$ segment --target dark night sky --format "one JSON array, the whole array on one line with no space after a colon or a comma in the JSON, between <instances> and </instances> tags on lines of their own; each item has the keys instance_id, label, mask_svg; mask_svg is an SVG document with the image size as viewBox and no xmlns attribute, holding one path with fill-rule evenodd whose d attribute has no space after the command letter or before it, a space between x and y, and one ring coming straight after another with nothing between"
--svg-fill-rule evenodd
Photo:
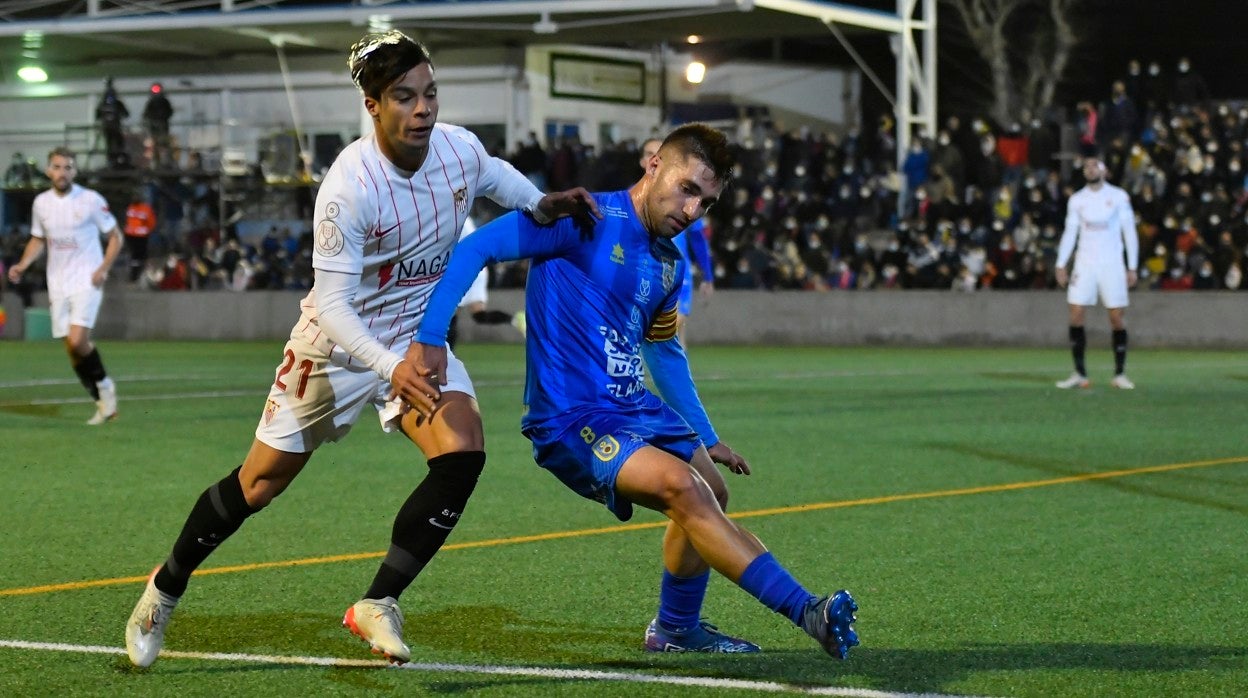
<instances>
[{"instance_id":1,"label":"dark night sky","mask_svg":"<svg viewBox=\"0 0 1248 698\"><path fill-rule=\"evenodd\" d=\"M1135 57L1144 64L1157 59L1166 75L1173 75L1180 56L1188 56L1194 69L1203 75L1214 97L1248 100L1248 0L1082 0L1074 10L1085 37L1071 58L1056 99L1060 106L1070 106L1080 100L1104 101L1113 80L1124 77L1128 60ZM981 111L990 88L987 67L969 47L957 15L939 1L939 60L938 87L941 113ZM883 34L855 31L850 39L892 89L894 62ZM803 46L800 40L785 47L785 59L813 59L821 51L823 59L843 63L848 59L837 43L820 40L817 45ZM895 12L896 0L863 0L843 3ZM868 112L872 110L876 89L867 83L864 89ZM973 109L978 98L981 109Z\"/></svg>"},{"instance_id":2,"label":"dark night sky","mask_svg":"<svg viewBox=\"0 0 1248 698\"><path fill-rule=\"evenodd\" d=\"M1164 70L1172 72L1180 57L1188 55L1194 68L1203 74L1214 96L1226 98L1248 98L1248 80L1245 76L1248 65L1248 3L1243 0L1084 0L1081 13L1088 24L1089 37L1078 52L1067 75L1072 98L1104 98L1112 80L1125 74L1127 61L1136 57L1146 64L1150 60L1158 60Z\"/></svg>"}]
</instances>

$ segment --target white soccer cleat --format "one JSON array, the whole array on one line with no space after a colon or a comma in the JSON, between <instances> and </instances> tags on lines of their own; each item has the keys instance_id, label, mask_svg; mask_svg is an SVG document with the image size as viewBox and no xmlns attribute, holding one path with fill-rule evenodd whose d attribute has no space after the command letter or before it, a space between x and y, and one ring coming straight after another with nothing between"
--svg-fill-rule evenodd
<instances>
[{"instance_id":1,"label":"white soccer cleat","mask_svg":"<svg viewBox=\"0 0 1248 698\"><path fill-rule=\"evenodd\" d=\"M110 379L106 379L97 384L100 397L97 403L97 412L87 421L87 425L99 425L114 419L118 416L116 391L114 382Z\"/></svg>"},{"instance_id":2,"label":"white soccer cleat","mask_svg":"<svg viewBox=\"0 0 1248 698\"><path fill-rule=\"evenodd\" d=\"M1088 378L1082 375L1077 372L1073 372L1069 378L1056 382L1056 387L1060 389L1085 389L1091 386Z\"/></svg>"},{"instance_id":3,"label":"white soccer cleat","mask_svg":"<svg viewBox=\"0 0 1248 698\"><path fill-rule=\"evenodd\" d=\"M1130 390L1135 388L1135 384L1124 374L1116 374L1111 381L1111 386L1119 389Z\"/></svg>"},{"instance_id":4,"label":"white soccer cleat","mask_svg":"<svg viewBox=\"0 0 1248 698\"><path fill-rule=\"evenodd\" d=\"M94 426L103 424L116 418L118 413L114 412L110 415L106 415L101 405L102 401L97 402L97 409L94 415L87 420L86 424Z\"/></svg>"},{"instance_id":5,"label":"white soccer cleat","mask_svg":"<svg viewBox=\"0 0 1248 698\"><path fill-rule=\"evenodd\" d=\"M171 615L179 599L158 590L154 584L155 571L153 571L144 591L127 622L125 634L127 653L131 662L138 667L148 667L156 660L163 645L164 635Z\"/></svg>"},{"instance_id":6,"label":"white soccer cleat","mask_svg":"<svg viewBox=\"0 0 1248 698\"><path fill-rule=\"evenodd\" d=\"M523 337L527 337L527 319L523 311L518 311L512 316L511 323L514 328L518 330Z\"/></svg>"},{"instance_id":7,"label":"white soccer cleat","mask_svg":"<svg viewBox=\"0 0 1248 698\"><path fill-rule=\"evenodd\" d=\"M370 644L373 652L384 656L393 663L400 664L408 662L411 656L410 648L403 642L402 635L403 616L394 597L387 597L378 600L370 599L361 599L347 610L343 620L343 626L347 628L354 634Z\"/></svg>"}]
</instances>

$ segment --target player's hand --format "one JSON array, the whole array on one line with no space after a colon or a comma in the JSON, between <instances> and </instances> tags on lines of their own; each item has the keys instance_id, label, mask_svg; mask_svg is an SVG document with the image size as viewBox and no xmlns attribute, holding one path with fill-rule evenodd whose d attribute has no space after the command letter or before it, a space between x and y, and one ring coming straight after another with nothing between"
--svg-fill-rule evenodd
<instances>
[{"instance_id":1,"label":"player's hand","mask_svg":"<svg viewBox=\"0 0 1248 698\"><path fill-rule=\"evenodd\" d=\"M406 405L415 410L423 417L431 418L441 394L433 377L421 376L411 362L405 359L397 365L391 377L392 392L390 398L400 398Z\"/></svg>"},{"instance_id":2,"label":"player's hand","mask_svg":"<svg viewBox=\"0 0 1248 698\"><path fill-rule=\"evenodd\" d=\"M10 282L15 284L19 283L24 271L19 265L15 265L8 270L7 276Z\"/></svg>"},{"instance_id":3,"label":"player's hand","mask_svg":"<svg viewBox=\"0 0 1248 698\"><path fill-rule=\"evenodd\" d=\"M708 454L714 462L718 463L726 467L732 472L736 474L749 475L751 471L747 461L728 446L724 442L720 441L707 449Z\"/></svg>"},{"instance_id":4,"label":"player's hand","mask_svg":"<svg viewBox=\"0 0 1248 698\"><path fill-rule=\"evenodd\" d=\"M703 298L708 298L714 293L714 283L704 280L699 283L697 291Z\"/></svg>"},{"instance_id":5,"label":"player's hand","mask_svg":"<svg viewBox=\"0 0 1248 698\"><path fill-rule=\"evenodd\" d=\"M1128 270L1127 275L1127 284L1129 288L1134 288L1138 281L1138 275L1136 271L1132 270Z\"/></svg>"},{"instance_id":6,"label":"player's hand","mask_svg":"<svg viewBox=\"0 0 1248 698\"><path fill-rule=\"evenodd\" d=\"M92 284L97 288L101 288L108 277L108 270L102 269L96 269L92 275Z\"/></svg>"},{"instance_id":7,"label":"player's hand","mask_svg":"<svg viewBox=\"0 0 1248 698\"><path fill-rule=\"evenodd\" d=\"M1067 269L1063 268L1059 268L1055 270L1055 279L1059 287L1064 288L1066 287L1069 279Z\"/></svg>"},{"instance_id":8,"label":"player's hand","mask_svg":"<svg viewBox=\"0 0 1248 698\"><path fill-rule=\"evenodd\" d=\"M586 236L592 237L592 231L597 221L601 219L602 215L592 195L583 186L564 191L548 193L538 202L537 209L548 221L567 216L573 217L584 238Z\"/></svg>"},{"instance_id":9,"label":"player's hand","mask_svg":"<svg viewBox=\"0 0 1248 698\"><path fill-rule=\"evenodd\" d=\"M405 360L412 365L418 375L427 379L431 384L442 386L447 384L446 374L448 362L446 345L438 346L414 342L408 346L405 356Z\"/></svg>"}]
</instances>

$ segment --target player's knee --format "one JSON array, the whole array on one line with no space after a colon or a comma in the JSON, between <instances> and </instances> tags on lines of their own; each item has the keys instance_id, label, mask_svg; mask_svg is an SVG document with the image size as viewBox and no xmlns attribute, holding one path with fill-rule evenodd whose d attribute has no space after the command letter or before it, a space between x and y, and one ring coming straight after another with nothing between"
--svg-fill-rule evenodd
<instances>
[{"instance_id":1,"label":"player's knee","mask_svg":"<svg viewBox=\"0 0 1248 698\"><path fill-rule=\"evenodd\" d=\"M464 451L448 453L429 459L428 464L430 478L436 478L460 490L466 490L470 493L475 486L484 467L486 459L486 452L479 450Z\"/></svg>"},{"instance_id":2,"label":"player's knee","mask_svg":"<svg viewBox=\"0 0 1248 698\"><path fill-rule=\"evenodd\" d=\"M88 339L81 337L77 337L72 334L64 339L67 352L73 357L80 359L85 357L90 354L92 347Z\"/></svg>"},{"instance_id":3,"label":"player's knee","mask_svg":"<svg viewBox=\"0 0 1248 698\"><path fill-rule=\"evenodd\" d=\"M713 504L712 503L716 498L705 481L696 475L691 469L673 468L662 479L658 494L668 510L692 514Z\"/></svg>"}]
</instances>

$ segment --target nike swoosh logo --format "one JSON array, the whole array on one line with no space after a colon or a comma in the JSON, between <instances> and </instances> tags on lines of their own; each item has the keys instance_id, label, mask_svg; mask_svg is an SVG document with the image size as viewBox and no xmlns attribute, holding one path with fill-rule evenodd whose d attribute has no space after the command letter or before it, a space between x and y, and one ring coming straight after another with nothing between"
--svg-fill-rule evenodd
<instances>
[{"instance_id":1,"label":"nike swoosh logo","mask_svg":"<svg viewBox=\"0 0 1248 698\"><path fill-rule=\"evenodd\" d=\"M381 238L399 228L400 224L396 223L396 224L385 230L384 231L380 230L376 233L376 237Z\"/></svg>"},{"instance_id":2,"label":"nike swoosh logo","mask_svg":"<svg viewBox=\"0 0 1248 698\"><path fill-rule=\"evenodd\" d=\"M201 537L196 539L200 544L211 547L217 547L221 541L217 540L210 536L208 541Z\"/></svg>"},{"instance_id":3,"label":"nike swoosh logo","mask_svg":"<svg viewBox=\"0 0 1248 698\"><path fill-rule=\"evenodd\" d=\"M427 521L431 524L439 528L447 530L452 530L453 526L444 525L436 520L437 519L432 517Z\"/></svg>"}]
</instances>

